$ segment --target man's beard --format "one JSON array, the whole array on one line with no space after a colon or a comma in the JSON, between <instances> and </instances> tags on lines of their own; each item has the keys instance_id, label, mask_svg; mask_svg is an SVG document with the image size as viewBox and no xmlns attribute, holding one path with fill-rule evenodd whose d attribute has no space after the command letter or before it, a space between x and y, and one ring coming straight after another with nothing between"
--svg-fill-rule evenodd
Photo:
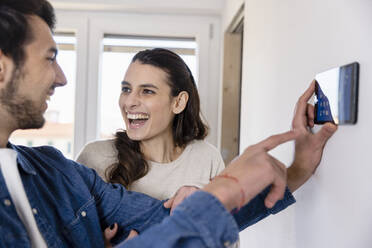
<instances>
[{"instance_id":1,"label":"man's beard","mask_svg":"<svg viewBox=\"0 0 372 248\"><path fill-rule=\"evenodd\" d=\"M21 68L18 67L13 70L12 77L4 89L1 89L0 94L0 103L7 111L13 118L17 126L17 129L31 129L40 128L44 125L45 121L43 114L40 108L35 107L35 103L29 99L26 98L19 95L19 90L21 79L24 75Z\"/></svg>"}]
</instances>

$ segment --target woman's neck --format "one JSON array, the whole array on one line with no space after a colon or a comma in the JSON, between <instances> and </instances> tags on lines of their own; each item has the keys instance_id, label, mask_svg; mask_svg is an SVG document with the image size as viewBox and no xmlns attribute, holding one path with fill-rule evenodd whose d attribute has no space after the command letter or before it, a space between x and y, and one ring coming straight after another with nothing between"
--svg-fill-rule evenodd
<instances>
[{"instance_id":1,"label":"woman's neck","mask_svg":"<svg viewBox=\"0 0 372 248\"><path fill-rule=\"evenodd\" d=\"M144 141L141 141L140 146L146 160L147 160L159 163L169 163L177 159L182 153L184 149L179 147L176 147L174 143L172 134L171 134L164 137L159 137Z\"/></svg>"}]
</instances>

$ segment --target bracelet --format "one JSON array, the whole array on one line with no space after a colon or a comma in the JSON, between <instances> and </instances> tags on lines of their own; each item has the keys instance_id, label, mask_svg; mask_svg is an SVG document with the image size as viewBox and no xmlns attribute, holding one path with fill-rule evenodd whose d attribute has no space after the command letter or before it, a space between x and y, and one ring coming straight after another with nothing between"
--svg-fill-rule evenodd
<instances>
[{"instance_id":1,"label":"bracelet","mask_svg":"<svg viewBox=\"0 0 372 248\"><path fill-rule=\"evenodd\" d=\"M245 199L245 195L244 190L240 183L239 184L239 180L235 177L227 174L219 174L221 175L217 175L211 180L215 180L213 179L220 177L220 178L224 178L232 180L236 183L237 183L240 189L241 195L241 203L239 207L237 209L238 212L243 205L244 205Z\"/></svg>"}]
</instances>

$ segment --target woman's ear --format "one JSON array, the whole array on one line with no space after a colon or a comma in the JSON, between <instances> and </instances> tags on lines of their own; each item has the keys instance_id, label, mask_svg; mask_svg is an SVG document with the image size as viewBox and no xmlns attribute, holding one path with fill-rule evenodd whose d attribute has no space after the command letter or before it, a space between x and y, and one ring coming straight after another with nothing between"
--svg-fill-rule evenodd
<instances>
[{"instance_id":1,"label":"woman's ear","mask_svg":"<svg viewBox=\"0 0 372 248\"><path fill-rule=\"evenodd\" d=\"M178 114L182 112L186 107L189 98L189 94L185 91L181 91L176 98L174 103L173 106L173 112L174 114Z\"/></svg>"}]
</instances>

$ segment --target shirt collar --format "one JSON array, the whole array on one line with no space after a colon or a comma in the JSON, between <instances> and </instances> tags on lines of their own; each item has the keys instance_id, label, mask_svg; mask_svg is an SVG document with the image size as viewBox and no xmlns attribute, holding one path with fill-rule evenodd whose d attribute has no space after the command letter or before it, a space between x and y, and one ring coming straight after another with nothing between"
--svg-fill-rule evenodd
<instances>
[{"instance_id":1,"label":"shirt collar","mask_svg":"<svg viewBox=\"0 0 372 248\"><path fill-rule=\"evenodd\" d=\"M8 141L7 147L16 151L17 153L17 161L21 169L25 172L29 174L35 175L37 174L33 166L32 165L23 154L21 149L17 146L12 144L9 142Z\"/></svg>"}]
</instances>

